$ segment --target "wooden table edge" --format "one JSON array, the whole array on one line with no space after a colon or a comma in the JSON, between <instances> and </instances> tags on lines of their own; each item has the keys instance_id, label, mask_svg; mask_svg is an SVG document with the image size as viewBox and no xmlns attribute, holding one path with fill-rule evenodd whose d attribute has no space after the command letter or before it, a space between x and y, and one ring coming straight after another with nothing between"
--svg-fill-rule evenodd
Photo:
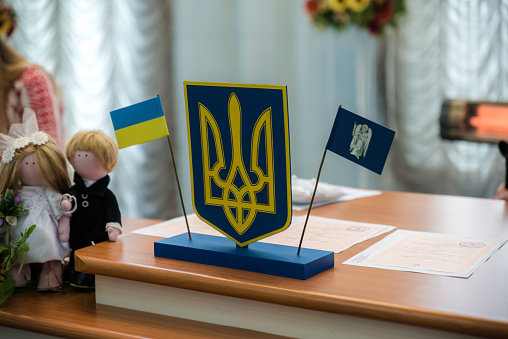
<instances>
[{"instance_id":1,"label":"wooden table edge","mask_svg":"<svg viewBox=\"0 0 508 339\"><path fill-rule=\"evenodd\" d=\"M225 338L235 338L239 337L254 338L261 336L269 338L284 338L286 337L241 328L201 322L187 319L183 319L105 305L95 304L94 299L96 294L92 291L84 292L78 300L86 306L80 311L87 320L82 324L65 318L50 321L37 315L31 309L24 312L17 309L13 311L0 306L0 325L26 331L66 338L159 338L214 338L218 336ZM150 328L150 333L144 335L138 330L132 332L131 328L137 324ZM118 316L128 318L128 326L117 326L119 321ZM111 328L106 328L95 320L100 317L102 322L107 321L113 322ZM155 322L159 327L152 327L144 321L147 317L151 320L156 318ZM160 325L162 321L168 326L161 329ZM139 323L132 322L132 318L139 319ZM40 293L33 291L29 291L27 292Z\"/></svg>"},{"instance_id":2,"label":"wooden table edge","mask_svg":"<svg viewBox=\"0 0 508 339\"><path fill-rule=\"evenodd\" d=\"M508 337L508 323L487 319L473 317L452 313L423 309L415 307L402 307L398 305L344 297L332 298L314 293L310 295L289 289L283 289L265 285L261 286L246 282L229 280L226 287L223 279L217 277L175 270L140 266L124 262L117 262L98 259L81 252L76 252L76 268L83 272L123 279L202 292L306 309L331 313L357 316L367 318L452 332L471 335L499 337ZM141 270L142 275L133 275L132 266L136 266L137 273Z\"/></svg>"}]
</instances>

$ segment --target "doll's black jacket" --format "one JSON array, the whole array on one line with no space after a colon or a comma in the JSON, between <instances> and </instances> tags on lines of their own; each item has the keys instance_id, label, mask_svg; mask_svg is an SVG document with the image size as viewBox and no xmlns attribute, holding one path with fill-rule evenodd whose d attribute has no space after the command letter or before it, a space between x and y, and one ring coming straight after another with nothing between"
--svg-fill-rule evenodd
<instances>
[{"instance_id":1,"label":"doll's black jacket","mask_svg":"<svg viewBox=\"0 0 508 339\"><path fill-rule=\"evenodd\" d=\"M72 214L70 221L70 236L69 241L71 249L76 250L90 245L99 243L108 240L108 235L105 227L108 222L116 222L121 224L121 216L116 197L107 187L110 181L109 175L107 175L87 188L79 175L75 172L74 177L75 184L70 188L69 193L75 197L77 202L77 209Z\"/></svg>"}]
</instances>

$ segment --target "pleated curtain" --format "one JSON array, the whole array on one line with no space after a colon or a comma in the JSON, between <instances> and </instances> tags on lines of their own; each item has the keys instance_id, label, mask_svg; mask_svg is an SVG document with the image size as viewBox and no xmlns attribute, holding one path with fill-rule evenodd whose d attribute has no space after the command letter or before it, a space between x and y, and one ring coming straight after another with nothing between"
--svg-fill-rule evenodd
<instances>
[{"instance_id":1,"label":"pleated curtain","mask_svg":"<svg viewBox=\"0 0 508 339\"><path fill-rule=\"evenodd\" d=\"M18 28L9 43L29 60L42 66L55 77L63 92L65 107L65 121L69 137L80 129L101 129L114 138L114 134L109 111L160 95L171 133L173 111L172 100L172 60L170 51L171 45L170 2L161 0L140 1L136 0L61 0L17 0L11 2L18 15ZM124 215L134 217L168 218L182 212L177 199L175 180L167 140L159 139L149 143L120 150L118 164L112 175L111 190L115 193Z\"/></svg>"},{"instance_id":2,"label":"pleated curtain","mask_svg":"<svg viewBox=\"0 0 508 339\"><path fill-rule=\"evenodd\" d=\"M481 1L477 0L411 0L407 2L408 12L402 27L386 39L385 65L386 69L387 111L391 125L398 131L393 150L393 166L398 182L403 189L412 191L486 197L493 195L497 186L505 179L505 162L496 145L459 141L447 141L440 138L439 119L443 100L450 99L508 102L508 0Z\"/></svg>"},{"instance_id":3,"label":"pleated curtain","mask_svg":"<svg viewBox=\"0 0 508 339\"><path fill-rule=\"evenodd\" d=\"M109 114L111 110L160 95L172 138L187 211L192 212L190 179L183 86L183 80L288 85L288 97L292 164L292 173L307 179L315 177L331 123L339 105L375 121L386 124L397 131L395 142L382 176L375 175L339 157L328 156L320 179L324 182L355 187L390 189L484 197L493 194L496 186L504 180L505 165L495 145L440 140L439 119L442 100L454 98L508 102L508 0L409 0L407 17L398 29L377 40L360 29L348 29L341 33L319 30L312 26L301 2L292 0L155 0L145 1L123 0L9 0L17 11L19 26L10 43L22 54L54 75L63 92L68 136L83 128L99 128L114 137ZM125 216L164 218L182 214L167 139L160 140L120 150L119 164L113 173L110 188L115 192Z\"/></svg>"}]
</instances>

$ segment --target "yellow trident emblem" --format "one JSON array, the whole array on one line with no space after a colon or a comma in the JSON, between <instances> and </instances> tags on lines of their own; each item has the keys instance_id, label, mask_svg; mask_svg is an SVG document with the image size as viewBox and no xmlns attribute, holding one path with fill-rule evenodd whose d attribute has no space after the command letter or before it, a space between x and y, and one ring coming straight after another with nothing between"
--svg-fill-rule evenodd
<instances>
[{"instance_id":1,"label":"yellow trident emblem","mask_svg":"<svg viewBox=\"0 0 508 339\"><path fill-rule=\"evenodd\" d=\"M234 92L229 96L228 111L232 150L232 160L225 180L221 179L219 172L226 168L222 140L218 124L208 109L199 102L199 112L201 139L203 155L203 167L205 204L209 205L222 206L227 219L238 234L243 234L252 224L256 217L257 212L275 213L275 207L272 117L271 106L264 110L256 122L252 132L251 145L251 173L255 173L257 177L257 183L252 183L244 163L242 154L242 116L241 107L237 96ZM212 132L217 160L214 164L210 164L209 129ZM260 151L259 144L264 141L266 168L264 172L259 163ZM260 203L257 195L261 192L266 192L267 198L267 203ZM220 197L212 196L212 184L221 189ZM260 140L264 129L264 140Z\"/></svg>"}]
</instances>

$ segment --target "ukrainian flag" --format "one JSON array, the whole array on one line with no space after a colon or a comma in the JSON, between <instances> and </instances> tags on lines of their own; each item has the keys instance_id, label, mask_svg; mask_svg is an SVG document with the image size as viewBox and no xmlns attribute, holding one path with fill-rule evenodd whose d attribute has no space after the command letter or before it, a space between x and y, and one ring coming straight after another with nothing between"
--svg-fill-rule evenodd
<instances>
[{"instance_id":1,"label":"ukrainian flag","mask_svg":"<svg viewBox=\"0 0 508 339\"><path fill-rule=\"evenodd\" d=\"M113 125L118 145L120 149L134 145L144 143L162 137L169 135L160 99L160 97L157 97L129 106L116 110L110 112Z\"/></svg>"}]
</instances>

